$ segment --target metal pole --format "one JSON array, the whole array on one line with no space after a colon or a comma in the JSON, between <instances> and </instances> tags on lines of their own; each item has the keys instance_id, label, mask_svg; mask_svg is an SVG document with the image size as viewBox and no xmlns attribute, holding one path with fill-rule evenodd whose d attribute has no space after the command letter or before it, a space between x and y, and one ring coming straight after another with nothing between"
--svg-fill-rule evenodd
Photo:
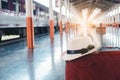
<instances>
[{"instance_id":1,"label":"metal pole","mask_svg":"<svg viewBox=\"0 0 120 80\"><path fill-rule=\"evenodd\" d=\"M28 48L34 48L34 33L33 20L32 18L33 14L33 0L25 0L26 6L26 19L27 33L27 42Z\"/></svg>"},{"instance_id":2,"label":"metal pole","mask_svg":"<svg viewBox=\"0 0 120 80\"><path fill-rule=\"evenodd\" d=\"M67 5L67 1L69 0L65 0L65 15L66 13L65 18L65 26L66 38L66 47L68 47L68 42L67 44L68 40L68 28L67 15L67 7L68 9Z\"/></svg>"},{"instance_id":3,"label":"metal pole","mask_svg":"<svg viewBox=\"0 0 120 80\"><path fill-rule=\"evenodd\" d=\"M112 39L112 47L114 47L114 26L112 25L112 33L111 31ZM114 23L114 16L112 16L112 24Z\"/></svg>"},{"instance_id":4,"label":"metal pole","mask_svg":"<svg viewBox=\"0 0 120 80\"><path fill-rule=\"evenodd\" d=\"M110 34L109 32L110 36L110 43L111 41L110 46L112 46L112 38L113 38L111 34L112 34L112 25L110 25ZM110 24L112 24L112 16L110 14Z\"/></svg>"},{"instance_id":5,"label":"metal pole","mask_svg":"<svg viewBox=\"0 0 120 80\"><path fill-rule=\"evenodd\" d=\"M18 14L19 10L19 1L17 0L16 1L15 5L16 3L16 11Z\"/></svg>"},{"instance_id":6,"label":"metal pole","mask_svg":"<svg viewBox=\"0 0 120 80\"><path fill-rule=\"evenodd\" d=\"M59 15L60 19L59 21L60 31L60 35L62 35L62 0L60 0L60 17Z\"/></svg>"},{"instance_id":7,"label":"metal pole","mask_svg":"<svg viewBox=\"0 0 120 80\"><path fill-rule=\"evenodd\" d=\"M66 27L66 33L68 33L68 26L67 17L67 13L68 5L67 7L68 0L65 0L65 12L66 16L65 14L66 19L65 20L66 24L65 29Z\"/></svg>"},{"instance_id":8,"label":"metal pole","mask_svg":"<svg viewBox=\"0 0 120 80\"><path fill-rule=\"evenodd\" d=\"M1 0L0 1L0 11L2 6Z\"/></svg>"},{"instance_id":9,"label":"metal pole","mask_svg":"<svg viewBox=\"0 0 120 80\"><path fill-rule=\"evenodd\" d=\"M70 14L71 10L70 12L71 5L69 0L68 1L68 20L69 26L68 24L69 30L69 38L71 36L70 31Z\"/></svg>"},{"instance_id":10,"label":"metal pole","mask_svg":"<svg viewBox=\"0 0 120 80\"><path fill-rule=\"evenodd\" d=\"M119 47L119 24L118 26L119 22L119 9L117 9L117 34L116 32L117 40L117 47Z\"/></svg>"},{"instance_id":11,"label":"metal pole","mask_svg":"<svg viewBox=\"0 0 120 80\"><path fill-rule=\"evenodd\" d=\"M120 11L119 9L118 17L119 29L118 42L119 40L118 44L119 42L118 46L120 50L120 36L119 38L120 34Z\"/></svg>"},{"instance_id":12,"label":"metal pole","mask_svg":"<svg viewBox=\"0 0 120 80\"><path fill-rule=\"evenodd\" d=\"M113 24L114 20L114 16L112 15L111 18L112 27L111 30L112 28L110 35L111 33L112 38L111 39L112 43L111 47L114 47L114 38L113 34L114 30L112 29L114 29ZM113 9L112 10L111 8L112 12L113 15Z\"/></svg>"}]
</instances>

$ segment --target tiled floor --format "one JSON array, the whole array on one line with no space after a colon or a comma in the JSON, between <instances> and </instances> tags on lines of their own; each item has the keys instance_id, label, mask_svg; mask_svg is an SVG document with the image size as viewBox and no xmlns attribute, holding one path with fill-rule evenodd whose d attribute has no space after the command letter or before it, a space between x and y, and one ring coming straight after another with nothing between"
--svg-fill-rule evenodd
<instances>
[{"instance_id":1,"label":"tiled floor","mask_svg":"<svg viewBox=\"0 0 120 80\"><path fill-rule=\"evenodd\" d=\"M66 40L69 40L71 36L68 35L69 39L65 37L67 36L64 33L63 37L60 37L59 33L56 33L55 36L54 40L50 40L49 37L49 35L46 35L41 37L39 36L35 38L35 48L33 49L28 49L26 45L26 40L23 40L18 42L3 46L0 46L0 80L64 80L65 78L65 63L62 59L61 61L61 53L66 50ZM111 36L111 38L105 36L108 35L108 31L103 37L103 47L109 46L111 44L112 46L114 45L118 47L120 45L118 44L116 45L109 41L112 41L115 43L118 43L119 39L118 37L116 38L113 39L113 36ZM104 51L109 50L113 50L113 48L103 48L102 50ZM119 50L118 48L114 48L114 50ZM118 41L114 41L112 40L116 39ZM109 42L110 44L108 44Z\"/></svg>"},{"instance_id":2,"label":"tiled floor","mask_svg":"<svg viewBox=\"0 0 120 80\"><path fill-rule=\"evenodd\" d=\"M66 40L65 36L61 37L60 37L59 33L57 33L55 34L55 38L52 42L51 40L50 42L49 35L47 35L40 37L35 38L35 48L33 50L26 47L26 40L16 43L8 44L10 45L0 46L0 80L64 80L65 70L65 62L63 60L62 61L60 56L62 52L66 49Z\"/></svg>"}]
</instances>

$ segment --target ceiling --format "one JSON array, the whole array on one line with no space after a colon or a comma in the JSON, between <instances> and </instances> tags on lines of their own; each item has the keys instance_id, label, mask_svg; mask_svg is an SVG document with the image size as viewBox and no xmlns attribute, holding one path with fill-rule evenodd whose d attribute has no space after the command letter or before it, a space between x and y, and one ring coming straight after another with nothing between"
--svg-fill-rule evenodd
<instances>
[{"instance_id":1,"label":"ceiling","mask_svg":"<svg viewBox=\"0 0 120 80\"><path fill-rule=\"evenodd\" d=\"M88 15L90 15L93 11L96 7L97 8L101 9L102 12L104 12L108 10L113 6L117 4L120 4L120 0L69 0L71 4L75 7L77 11L82 12L80 11L86 8L88 9Z\"/></svg>"}]
</instances>

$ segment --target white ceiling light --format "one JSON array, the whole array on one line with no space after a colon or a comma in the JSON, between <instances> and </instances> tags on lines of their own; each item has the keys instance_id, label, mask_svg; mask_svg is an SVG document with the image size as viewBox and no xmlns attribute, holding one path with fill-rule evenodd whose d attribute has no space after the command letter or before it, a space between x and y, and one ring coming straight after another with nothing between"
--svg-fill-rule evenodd
<instances>
[{"instance_id":1,"label":"white ceiling light","mask_svg":"<svg viewBox=\"0 0 120 80\"><path fill-rule=\"evenodd\" d=\"M82 12L82 18L84 22L87 22L87 17L88 9L86 8L87 9L83 9Z\"/></svg>"},{"instance_id":2,"label":"white ceiling light","mask_svg":"<svg viewBox=\"0 0 120 80\"><path fill-rule=\"evenodd\" d=\"M89 19L90 20L92 20L96 15L100 13L101 9L97 8L95 8Z\"/></svg>"}]
</instances>

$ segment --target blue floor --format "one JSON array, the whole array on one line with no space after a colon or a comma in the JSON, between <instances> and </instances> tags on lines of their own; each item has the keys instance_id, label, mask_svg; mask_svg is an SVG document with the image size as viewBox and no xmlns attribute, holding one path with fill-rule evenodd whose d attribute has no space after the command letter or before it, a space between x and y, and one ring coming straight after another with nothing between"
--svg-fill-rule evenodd
<instances>
[{"instance_id":1,"label":"blue floor","mask_svg":"<svg viewBox=\"0 0 120 80\"><path fill-rule=\"evenodd\" d=\"M47 35L40 37L40 36L35 38L35 47L32 51L32 49L28 49L26 45L26 40L21 40L23 41L18 42L3 46L0 46L0 80L64 80L65 76L65 63L62 59L61 61L61 56L60 56L62 52L66 49L66 36L60 37L59 33L57 33L55 34L55 38L52 42L49 38L49 35Z\"/></svg>"}]
</instances>

